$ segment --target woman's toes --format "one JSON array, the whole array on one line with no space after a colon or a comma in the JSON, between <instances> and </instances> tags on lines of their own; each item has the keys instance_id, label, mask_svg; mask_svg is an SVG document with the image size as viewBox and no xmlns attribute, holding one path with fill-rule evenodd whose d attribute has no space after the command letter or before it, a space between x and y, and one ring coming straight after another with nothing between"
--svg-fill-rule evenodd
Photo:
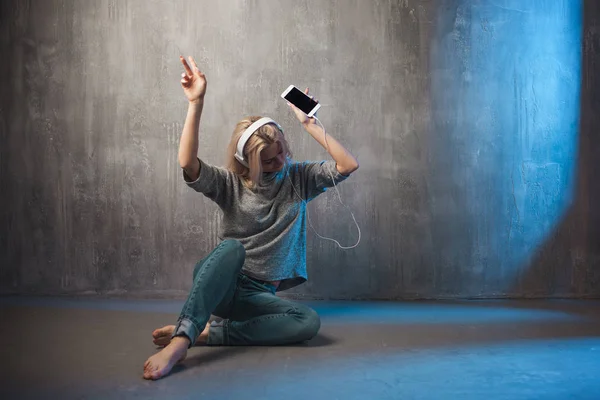
<instances>
[{"instance_id":1,"label":"woman's toes","mask_svg":"<svg viewBox=\"0 0 600 400\"><path fill-rule=\"evenodd\" d=\"M153 338L155 339L166 336L171 336L175 329L175 325L169 325L158 329L154 330L152 334Z\"/></svg>"}]
</instances>

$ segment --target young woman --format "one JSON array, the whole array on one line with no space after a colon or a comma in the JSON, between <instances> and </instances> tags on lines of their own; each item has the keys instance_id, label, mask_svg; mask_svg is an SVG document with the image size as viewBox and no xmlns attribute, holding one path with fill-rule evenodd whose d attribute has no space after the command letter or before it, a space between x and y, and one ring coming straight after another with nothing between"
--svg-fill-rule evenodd
<instances>
[{"instance_id":1,"label":"young woman","mask_svg":"<svg viewBox=\"0 0 600 400\"><path fill-rule=\"evenodd\" d=\"M288 289L306 281L306 203L330 187L342 181L358 168L358 162L338 141L324 133L314 120L290 105L304 129L328 151L334 161L296 163L292 161L287 142L279 125L268 118L250 117L242 120L235 127L228 150L228 169L210 166L197 158L199 125L207 84L205 77L191 56L188 62L180 56L185 71L182 75L181 84L189 103L179 149L179 161L187 185L214 201L222 209L221 243L195 266L191 291L176 324L153 331L154 344L165 347L147 360L144 366L144 379L158 379L168 374L176 363L184 359L188 348L195 344L218 345L279 345L305 341L315 337L320 327L319 315L309 307L277 297L276 292ZM208 324L211 314L224 318L222 322Z\"/></svg>"}]
</instances>

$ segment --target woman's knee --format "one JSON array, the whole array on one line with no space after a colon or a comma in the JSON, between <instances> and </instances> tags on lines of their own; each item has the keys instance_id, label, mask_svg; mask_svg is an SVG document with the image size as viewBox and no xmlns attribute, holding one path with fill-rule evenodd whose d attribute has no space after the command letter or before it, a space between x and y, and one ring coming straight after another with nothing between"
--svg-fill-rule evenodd
<instances>
[{"instance_id":1,"label":"woman's knee","mask_svg":"<svg viewBox=\"0 0 600 400\"><path fill-rule=\"evenodd\" d=\"M316 311L308 307L304 306L297 309L301 323L301 327L298 336L299 341L306 341L311 339L315 337L320 329L321 325L320 318Z\"/></svg>"},{"instance_id":2,"label":"woman's knee","mask_svg":"<svg viewBox=\"0 0 600 400\"><path fill-rule=\"evenodd\" d=\"M208 263L213 262L217 259L217 264L224 264L224 266L219 265L218 268L228 267L234 269L236 274L242 267L245 260L245 249L240 241L233 239L226 239L221 242L209 255L197 263L192 274L195 280L198 271Z\"/></svg>"},{"instance_id":3,"label":"woman's knee","mask_svg":"<svg viewBox=\"0 0 600 400\"><path fill-rule=\"evenodd\" d=\"M224 239L217 247L217 248L221 247L228 253L232 254L232 256L237 258L240 263L243 263L245 259L245 248L239 240L233 239Z\"/></svg>"}]
</instances>

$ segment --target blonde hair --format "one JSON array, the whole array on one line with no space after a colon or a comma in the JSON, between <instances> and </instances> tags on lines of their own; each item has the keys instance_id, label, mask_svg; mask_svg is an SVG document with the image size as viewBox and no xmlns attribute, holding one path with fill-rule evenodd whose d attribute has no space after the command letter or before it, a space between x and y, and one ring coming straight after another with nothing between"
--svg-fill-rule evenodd
<instances>
[{"instance_id":1,"label":"blonde hair","mask_svg":"<svg viewBox=\"0 0 600 400\"><path fill-rule=\"evenodd\" d=\"M245 166L236 159L234 155L237 149L237 144L244 131L253 123L259 120L261 116L250 116L238 122L234 130L229 144L227 150L227 169L241 177L245 187L253 188L260 183L262 175L262 169L261 154L262 150L274 143L280 142L285 156L286 160L292 157L288 144L281 130L275 125L271 123L262 126L250 136L244 147L244 156L250 167Z\"/></svg>"}]
</instances>

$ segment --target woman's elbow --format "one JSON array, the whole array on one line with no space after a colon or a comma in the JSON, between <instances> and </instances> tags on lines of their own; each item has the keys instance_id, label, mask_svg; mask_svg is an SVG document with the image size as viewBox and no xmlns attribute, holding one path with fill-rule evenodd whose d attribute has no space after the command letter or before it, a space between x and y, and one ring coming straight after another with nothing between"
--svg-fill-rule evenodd
<instances>
[{"instance_id":1,"label":"woman's elbow","mask_svg":"<svg viewBox=\"0 0 600 400\"><path fill-rule=\"evenodd\" d=\"M355 161L355 162L349 165L343 167L341 171L338 171L343 175L349 175L356 171L359 167L359 165L358 161Z\"/></svg>"},{"instance_id":2,"label":"woman's elbow","mask_svg":"<svg viewBox=\"0 0 600 400\"><path fill-rule=\"evenodd\" d=\"M180 166L185 172L192 180L196 180L198 178L200 170L200 164L197 158L193 160L189 160L179 159Z\"/></svg>"},{"instance_id":3,"label":"woman's elbow","mask_svg":"<svg viewBox=\"0 0 600 400\"><path fill-rule=\"evenodd\" d=\"M181 155L178 159L181 168L185 170L189 169L193 169L199 164L197 158L185 157L181 157Z\"/></svg>"}]
</instances>

